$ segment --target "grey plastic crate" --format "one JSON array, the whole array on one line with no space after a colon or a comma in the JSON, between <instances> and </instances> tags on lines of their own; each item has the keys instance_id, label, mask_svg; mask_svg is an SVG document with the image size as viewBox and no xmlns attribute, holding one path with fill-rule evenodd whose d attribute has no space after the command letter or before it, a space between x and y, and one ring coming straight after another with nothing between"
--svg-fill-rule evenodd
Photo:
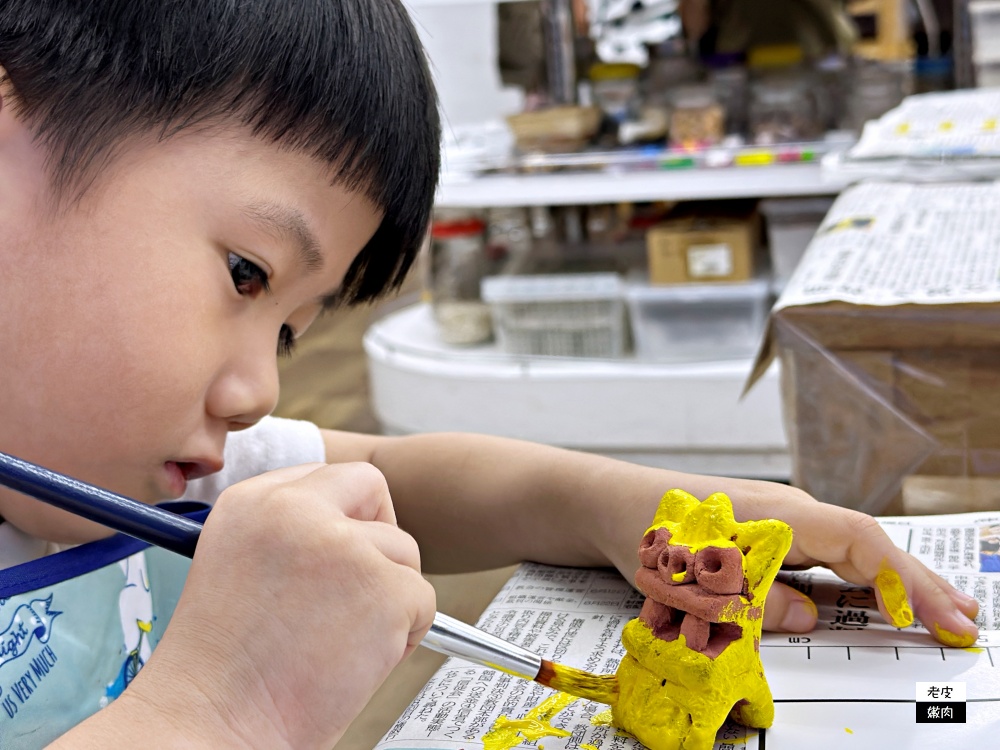
<instances>
[{"instance_id":1,"label":"grey plastic crate","mask_svg":"<svg viewBox=\"0 0 1000 750\"><path fill-rule=\"evenodd\" d=\"M758 346L769 308L769 283L765 280L754 280L740 283L651 285L644 279L630 279L626 293L637 359L681 362L740 359L752 356Z\"/></svg>"},{"instance_id":2,"label":"grey plastic crate","mask_svg":"<svg viewBox=\"0 0 1000 750\"><path fill-rule=\"evenodd\" d=\"M624 352L625 333L624 284L615 273L589 273L489 277L483 280L481 290L483 300L490 305L494 329L500 348L510 354L602 358L621 357Z\"/></svg>"}]
</instances>

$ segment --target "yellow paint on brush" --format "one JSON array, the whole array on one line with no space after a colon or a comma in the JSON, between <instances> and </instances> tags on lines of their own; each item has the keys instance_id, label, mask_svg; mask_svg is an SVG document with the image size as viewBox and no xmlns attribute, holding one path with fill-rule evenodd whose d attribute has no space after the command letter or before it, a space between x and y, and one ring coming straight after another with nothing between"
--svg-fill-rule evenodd
<instances>
[{"instance_id":1,"label":"yellow paint on brush","mask_svg":"<svg viewBox=\"0 0 1000 750\"><path fill-rule=\"evenodd\" d=\"M637 618L626 625L621 638L627 652L618 669L619 698L612 708L614 724L628 731L651 750L709 750L714 746L716 734L729 715L743 725L761 728L770 726L775 715L772 697L764 676L758 650L765 597L791 544L792 530L778 520L735 522L729 497L717 492L702 502L682 490L672 490L663 497L650 530L665 528L671 532L670 545L685 545L693 555L707 547L736 547L741 550L746 594L733 595L739 601L723 609L718 621L737 623L742 629L738 638L727 645L714 659L687 646L683 634L669 642L655 636L649 625Z\"/></svg>"},{"instance_id":2,"label":"yellow paint on brush","mask_svg":"<svg viewBox=\"0 0 1000 750\"><path fill-rule=\"evenodd\" d=\"M552 726L550 722L553 717L577 699L571 695L557 692L531 710L521 719L510 719L505 716L499 716L492 728L483 738L484 750L510 750L525 740L534 741L550 736L559 737L568 737L572 733Z\"/></svg>"},{"instance_id":3,"label":"yellow paint on brush","mask_svg":"<svg viewBox=\"0 0 1000 750\"><path fill-rule=\"evenodd\" d=\"M618 690L618 684L615 675L597 675L562 664L552 663L553 676L548 685L554 689L576 696L611 705L617 700Z\"/></svg>"},{"instance_id":4,"label":"yellow paint on brush","mask_svg":"<svg viewBox=\"0 0 1000 750\"><path fill-rule=\"evenodd\" d=\"M975 634L967 633L956 634L943 628L935 622L934 631L938 640L948 646L958 648L966 648L972 646L976 641L977 637Z\"/></svg>"},{"instance_id":5,"label":"yellow paint on brush","mask_svg":"<svg viewBox=\"0 0 1000 750\"><path fill-rule=\"evenodd\" d=\"M899 628L905 628L913 623L913 613L910 607L905 587L898 573L883 560L874 582L880 594L893 626Z\"/></svg>"}]
</instances>

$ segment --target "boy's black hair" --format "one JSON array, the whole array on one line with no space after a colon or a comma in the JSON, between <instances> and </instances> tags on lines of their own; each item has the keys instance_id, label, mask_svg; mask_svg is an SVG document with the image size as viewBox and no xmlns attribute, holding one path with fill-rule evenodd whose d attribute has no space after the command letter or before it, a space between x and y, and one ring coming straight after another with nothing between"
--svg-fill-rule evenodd
<instances>
[{"instance_id":1,"label":"boy's black hair","mask_svg":"<svg viewBox=\"0 0 1000 750\"><path fill-rule=\"evenodd\" d=\"M351 304L373 300L401 283L424 237L438 176L440 127L436 99L424 54L407 12L398 0L0 0L0 59L15 93L14 105L49 152L52 177L58 190L81 189L127 138L151 132L163 138L192 125L222 118L247 124L259 136L309 154L331 165L337 182L362 192L385 212L381 225L351 266L336 301Z\"/></svg>"}]
</instances>

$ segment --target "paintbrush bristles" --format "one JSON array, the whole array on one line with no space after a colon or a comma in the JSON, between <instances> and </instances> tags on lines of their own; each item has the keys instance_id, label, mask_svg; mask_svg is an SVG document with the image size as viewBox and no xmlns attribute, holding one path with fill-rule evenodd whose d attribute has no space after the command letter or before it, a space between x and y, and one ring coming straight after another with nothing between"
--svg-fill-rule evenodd
<instances>
[{"instance_id":1,"label":"paintbrush bristles","mask_svg":"<svg viewBox=\"0 0 1000 750\"><path fill-rule=\"evenodd\" d=\"M618 694L618 681L615 674L598 675L543 659L535 681L546 686L574 696L612 705L616 702Z\"/></svg>"}]
</instances>

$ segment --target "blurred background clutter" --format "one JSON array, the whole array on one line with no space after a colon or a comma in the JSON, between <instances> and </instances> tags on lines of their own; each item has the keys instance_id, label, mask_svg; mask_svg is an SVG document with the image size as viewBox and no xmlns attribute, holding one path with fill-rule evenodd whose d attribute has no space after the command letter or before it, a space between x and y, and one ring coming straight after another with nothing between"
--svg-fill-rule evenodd
<instances>
[{"instance_id":1,"label":"blurred background clutter","mask_svg":"<svg viewBox=\"0 0 1000 750\"><path fill-rule=\"evenodd\" d=\"M372 309L338 310L316 322L290 360L281 362L281 415L310 419L325 427L395 435L457 429L522 438L679 470L791 482L827 501L877 514L1000 510L999 372L996 351L1000 314L1000 194L1000 38L999 0L405 0L426 48L441 99L443 172L425 247L399 295ZM408 661L337 748L372 748L441 660L429 652ZM443 610L471 621L508 576L501 573L433 577Z\"/></svg>"}]
</instances>

